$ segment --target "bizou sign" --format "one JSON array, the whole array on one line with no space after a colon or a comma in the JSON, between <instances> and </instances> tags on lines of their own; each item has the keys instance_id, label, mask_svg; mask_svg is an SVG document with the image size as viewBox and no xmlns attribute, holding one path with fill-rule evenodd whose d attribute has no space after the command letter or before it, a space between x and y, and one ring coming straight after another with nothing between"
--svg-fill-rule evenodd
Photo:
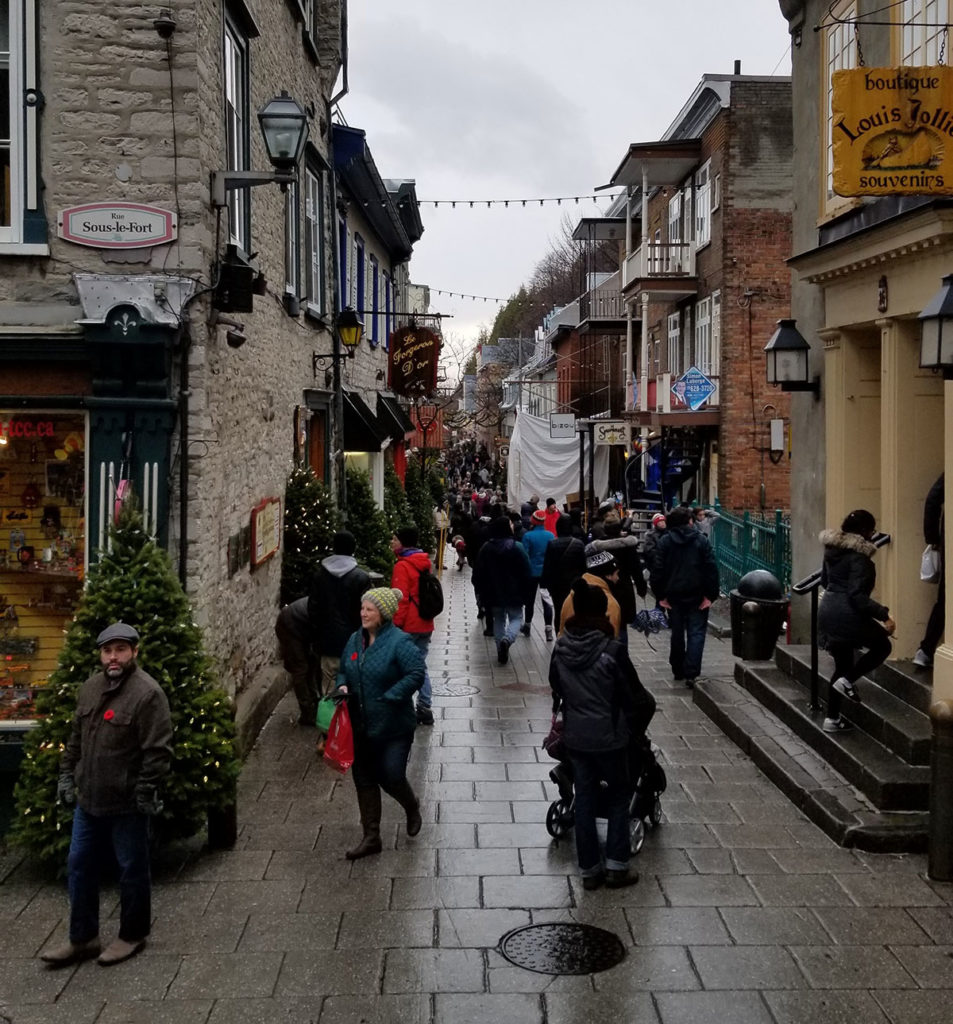
<instances>
[{"instance_id":1,"label":"bizou sign","mask_svg":"<svg viewBox=\"0 0 953 1024\"><path fill-rule=\"evenodd\" d=\"M66 208L58 215L58 235L65 240L79 245L107 249L125 249L149 247L173 241L177 236L177 218L174 212L153 206L123 202L101 202Z\"/></svg>"}]
</instances>

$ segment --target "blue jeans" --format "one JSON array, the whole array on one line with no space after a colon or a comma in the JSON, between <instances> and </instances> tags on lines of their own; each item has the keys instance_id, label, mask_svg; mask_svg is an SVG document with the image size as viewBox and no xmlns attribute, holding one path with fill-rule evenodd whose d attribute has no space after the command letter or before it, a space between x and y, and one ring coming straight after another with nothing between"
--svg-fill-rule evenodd
<instances>
[{"instance_id":1,"label":"blue jeans","mask_svg":"<svg viewBox=\"0 0 953 1024\"><path fill-rule=\"evenodd\" d=\"M695 679L699 676L707 631L709 612L707 608L703 610L698 607L701 602L700 598L696 601L684 602L672 601L668 615L671 628L670 655L669 660L675 679Z\"/></svg>"},{"instance_id":2,"label":"blue jeans","mask_svg":"<svg viewBox=\"0 0 953 1024\"><path fill-rule=\"evenodd\" d=\"M626 750L594 752L568 751L573 768L575 791L575 821L574 826L578 864L584 877L600 874L602 867L602 860L595 820L598 815L608 817L608 827L605 851L605 868L612 870L626 870L631 855L629 821L630 785ZM602 788L601 781L607 782L607 788Z\"/></svg>"},{"instance_id":3,"label":"blue jeans","mask_svg":"<svg viewBox=\"0 0 953 1024\"><path fill-rule=\"evenodd\" d=\"M426 660L429 650L432 633L408 633L410 637L423 655L425 668L424 681L417 695L416 704L418 708L430 708L432 700L432 687Z\"/></svg>"},{"instance_id":4,"label":"blue jeans","mask_svg":"<svg viewBox=\"0 0 953 1024\"><path fill-rule=\"evenodd\" d=\"M149 817L138 813L110 816L91 816L77 806L74 811L70 849L68 859L68 884L70 900L70 941L76 944L89 941L99 935L99 883L101 867L110 849L118 864L121 906L119 938L131 942L139 941L149 935L151 924L151 883L149 849Z\"/></svg>"},{"instance_id":5,"label":"blue jeans","mask_svg":"<svg viewBox=\"0 0 953 1024\"><path fill-rule=\"evenodd\" d=\"M519 605L506 607L502 606L493 606L492 611L494 635L498 648L501 641L505 638L511 644L517 639L522 623L523 607Z\"/></svg>"},{"instance_id":6,"label":"blue jeans","mask_svg":"<svg viewBox=\"0 0 953 1024\"><path fill-rule=\"evenodd\" d=\"M406 771L414 736L384 739L373 739L356 732L354 738L355 758L352 770L353 780L357 788L372 788L378 786L391 794L406 782Z\"/></svg>"}]
</instances>

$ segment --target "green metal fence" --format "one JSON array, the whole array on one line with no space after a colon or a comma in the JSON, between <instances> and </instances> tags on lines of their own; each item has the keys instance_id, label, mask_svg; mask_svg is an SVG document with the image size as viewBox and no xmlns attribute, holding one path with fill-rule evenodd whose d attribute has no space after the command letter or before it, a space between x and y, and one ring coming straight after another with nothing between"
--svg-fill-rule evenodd
<instances>
[{"instance_id":1,"label":"green metal fence","mask_svg":"<svg viewBox=\"0 0 953 1024\"><path fill-rule=\"evenodd\" d=\"M710 539L719 568L721 591L727 594L736 587L739 579L753 569L766 569L778 577L786 593L790 589L792 568L790 520L780 510L765 514L746 511L740 515L727 512L716 504L717 519L713 517Z\"/></svg>"}]
</instances>

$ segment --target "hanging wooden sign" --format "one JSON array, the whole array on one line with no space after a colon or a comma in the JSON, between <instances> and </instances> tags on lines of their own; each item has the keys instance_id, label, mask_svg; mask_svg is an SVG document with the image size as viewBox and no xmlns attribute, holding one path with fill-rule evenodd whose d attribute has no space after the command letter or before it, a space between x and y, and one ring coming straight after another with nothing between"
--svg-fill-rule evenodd
<instances>
[{"instance_id":1,"label":"hanging wooden sign","mask_svg":"<svg viewBox=\"0 0 953 1024\"><path fill-rule=\"evenodd\" d=\"M390 337L389 358L389 387L395 394L406 397L419 397L432 394L436 389L438 367L441 343L440 335L428 328L410 326L393 332Z\"/></svg>"}]
</instances>

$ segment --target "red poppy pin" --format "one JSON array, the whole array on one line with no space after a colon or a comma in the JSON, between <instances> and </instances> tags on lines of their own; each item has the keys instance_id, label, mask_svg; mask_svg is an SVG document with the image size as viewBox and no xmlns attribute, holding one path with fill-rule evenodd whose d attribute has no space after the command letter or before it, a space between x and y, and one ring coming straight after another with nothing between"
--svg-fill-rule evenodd
<instances>
[{"instance_id":1,"label":"red poppy pin","mask_svg":"<svg viewBox=\"0 0 953 1024\"><path fill-rule=\"evenodd\" d=\"M356 652L352 652L351 659L352 661L358 659L358 653Z\"/></svg>"},{"instance_id":2,"label":"red poppy pin","mask_svg":"<svg viewBox=\"0 0 953 1024\"><path fill-rule=\"evenodd\" d=\"M110 721L114 718L115 714L114 710L109 709L104 712L103 718L106 722Z\"/></svg>"}]
</instances>

